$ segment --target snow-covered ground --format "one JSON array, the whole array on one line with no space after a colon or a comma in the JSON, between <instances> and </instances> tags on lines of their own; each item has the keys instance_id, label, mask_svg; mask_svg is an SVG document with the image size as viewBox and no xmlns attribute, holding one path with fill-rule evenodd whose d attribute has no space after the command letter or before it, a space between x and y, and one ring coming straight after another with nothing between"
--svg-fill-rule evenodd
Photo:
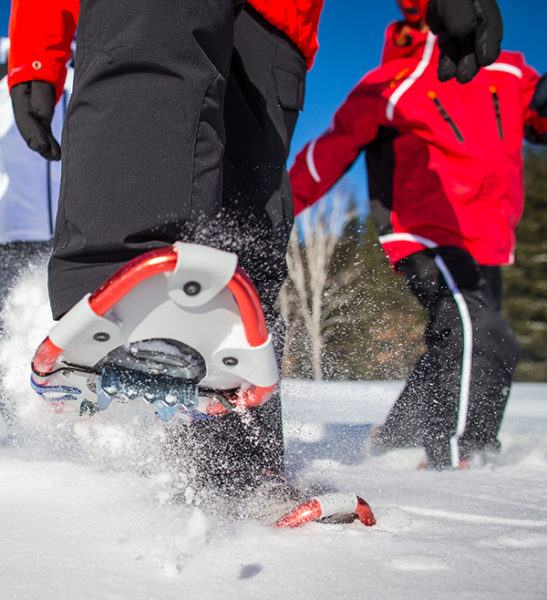
<instances>
[{"instance_id":1,"label":"snow-covered ground","mask_svg":"<svg viewBox=\"0 0 547 600\"><path fill-rule=\"evenodd\" d=\"M154 450L163 433L158 427L74 421L51 412L28 390L28 364L33 351L50 326L42 278L26 280L11 296L7 312L7 338L0 347L0 359L6 370L3 388L10 402L16 402L19 423L10 429L0 422L0 598L5 599L117 599L146 600L273 599L289 597L296 600L344 598L391 599L546 599L547 590L547 384L515 384L501 432L503 451L494 462L455 472L430 472L416 470L423 454L418 450L395 451L381 456L368 457L363 444L370 424L381 422L402 384L283 382L288 472L300 486L321 486L360 495L370 503L377 517L377 526L309 524L299 530L275 530L260 522L226 520L172 500L172 473L156 460Z\"/></svg>"}]
</instances>

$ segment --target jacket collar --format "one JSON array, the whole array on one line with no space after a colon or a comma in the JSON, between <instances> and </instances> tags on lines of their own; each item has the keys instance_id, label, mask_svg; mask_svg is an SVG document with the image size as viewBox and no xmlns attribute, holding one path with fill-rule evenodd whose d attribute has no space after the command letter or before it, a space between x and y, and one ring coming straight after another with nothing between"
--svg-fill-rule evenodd
<instances>
[{"instance_id":1,"label":"jacket collar","mask_svg":"<svg viewBox=\"0 0 547 600\"><path fill-rule=\"evenodd\" d=\"M419 61L423 54L428 32L422 32L411 28L405 35L400 33L405 21L399 21L389 24L386 30L384 46L382 54L382 64L398 58L415 58ZM401 45L401 40L405 41Z\"/></svg>"}]
</instances>

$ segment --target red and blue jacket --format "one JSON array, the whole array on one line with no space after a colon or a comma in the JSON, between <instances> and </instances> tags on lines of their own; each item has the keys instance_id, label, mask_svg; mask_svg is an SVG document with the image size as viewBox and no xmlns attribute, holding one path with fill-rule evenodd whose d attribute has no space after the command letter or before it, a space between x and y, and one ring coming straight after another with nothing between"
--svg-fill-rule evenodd
<instances>
[{"instance_id":1,"label":"red and blue jacket","mask_svg":"<svg viewBox=\"0 0 547 600\"><path fill-rule=\"evenodd\" d=\"M330 128L303 148L290 171L296 214L318 200L338 181L364 150L366 158L371 208L381 243L393 266L404 257L416 251L439 246L457 246L467 251L482 265L498 265L512 262L515 242L515 229L523 209L522 145L525 129L531 133L531 139L547 141L547 119L541 119L529 106L539 75L525 63L522 54L503 51L496 62L480 71L471 82L461 86L453 79L443 83L437 79L438 49L435 36L429 31L409 30L402 41L401 22L388 26L381 66L364 76L337 111Z\"/></svg>"}]
</instances>

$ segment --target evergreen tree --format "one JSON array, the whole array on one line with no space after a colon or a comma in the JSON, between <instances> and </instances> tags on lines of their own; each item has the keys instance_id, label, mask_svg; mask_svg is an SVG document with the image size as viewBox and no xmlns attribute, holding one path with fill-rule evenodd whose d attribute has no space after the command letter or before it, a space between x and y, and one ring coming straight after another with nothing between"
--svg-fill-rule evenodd
<instances>
[{"instance_id":1,"label":"evergreen tree","mask_svg":"<svg viewBox=\"0 0 547 600\"><path fill-rule=\"evenodd\" d=\"M351 269L357 270L358 276L352 284L358 291L350 305L340 308L352 314L351 320L346 322L327 348L329 359L325 364L335 367L327 374L331 378L375 380L405 379L417 358L423 351L422 334L425 323L425 314L408 289L402 276L393 272L378 241L372 218L369 214L365 222L354 220L348 227L340 245L338 255L333 262L332 278L337 279L344 270Z\"/></svg>"},{"instance_id":2,"label":"evergreen tree","mask_svg":"<svg viewBox=\"0 0 547 600\"><path fill-rule=\"evenodd\" d=\"M423 351L422 336L425 319L423 311L407 288L403 278L392 271L378 242L371 216L364 223L362 217L355 216L347 222L337 242L334 253L329 263L321 311L323 345L321 355L322 378L343 380L366 379L405 379L418 355ZM311 362L311 346L293 282L289 277L282 292L282 309L288 322L287 341L283 374L287 377L317 377ZM301 257L305 256L302 240L299 249ZM308 264L307 277L312 277Z\"/></svg>"},{"instance_id":3,"label":"evergreen tree","mask_svg":"<svg viewBox=\"0 0 547 600\"><path fill-rule=\"evenodd\" d=\"M503 269L504 283L503 312L515 332L522 347L522 357L515 376L517 381L547 381L547 149L526 146L525 151L524 173L525 177L525 203L523 216L517 228L517 243L514 264Z\"/></svg>"}]
</instances>

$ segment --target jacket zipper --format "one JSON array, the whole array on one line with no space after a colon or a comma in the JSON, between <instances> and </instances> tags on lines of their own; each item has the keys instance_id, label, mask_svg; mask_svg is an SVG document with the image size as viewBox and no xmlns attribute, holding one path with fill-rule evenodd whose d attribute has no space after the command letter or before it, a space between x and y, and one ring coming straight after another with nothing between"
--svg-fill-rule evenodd
<instances>
[{"instance_id":1,"label":"jacket zipper","mask_svg":"<svg viewBox=\"0 0 547 600\"><path fill-rule=\"evenodd\" d=\"M499 103L499 98L496 86L491 85L489 89L492 97L497 123L499 135L501 140L504 140L504 135Z\"/></svg>"},{"instance_id":2,"label":"jacket zipper","mask_svg":"<svg viewBox=\"0 0 547 600\"><path fill-rule=\"evenodd\" d=\"M428 96L433 102L437 108L442 118L449 124L453 131L459 143L464 143L464 138L461 132L444 107L439 100L435 92L433 91L429 91Z\"/></svg>"}]
</instances>

